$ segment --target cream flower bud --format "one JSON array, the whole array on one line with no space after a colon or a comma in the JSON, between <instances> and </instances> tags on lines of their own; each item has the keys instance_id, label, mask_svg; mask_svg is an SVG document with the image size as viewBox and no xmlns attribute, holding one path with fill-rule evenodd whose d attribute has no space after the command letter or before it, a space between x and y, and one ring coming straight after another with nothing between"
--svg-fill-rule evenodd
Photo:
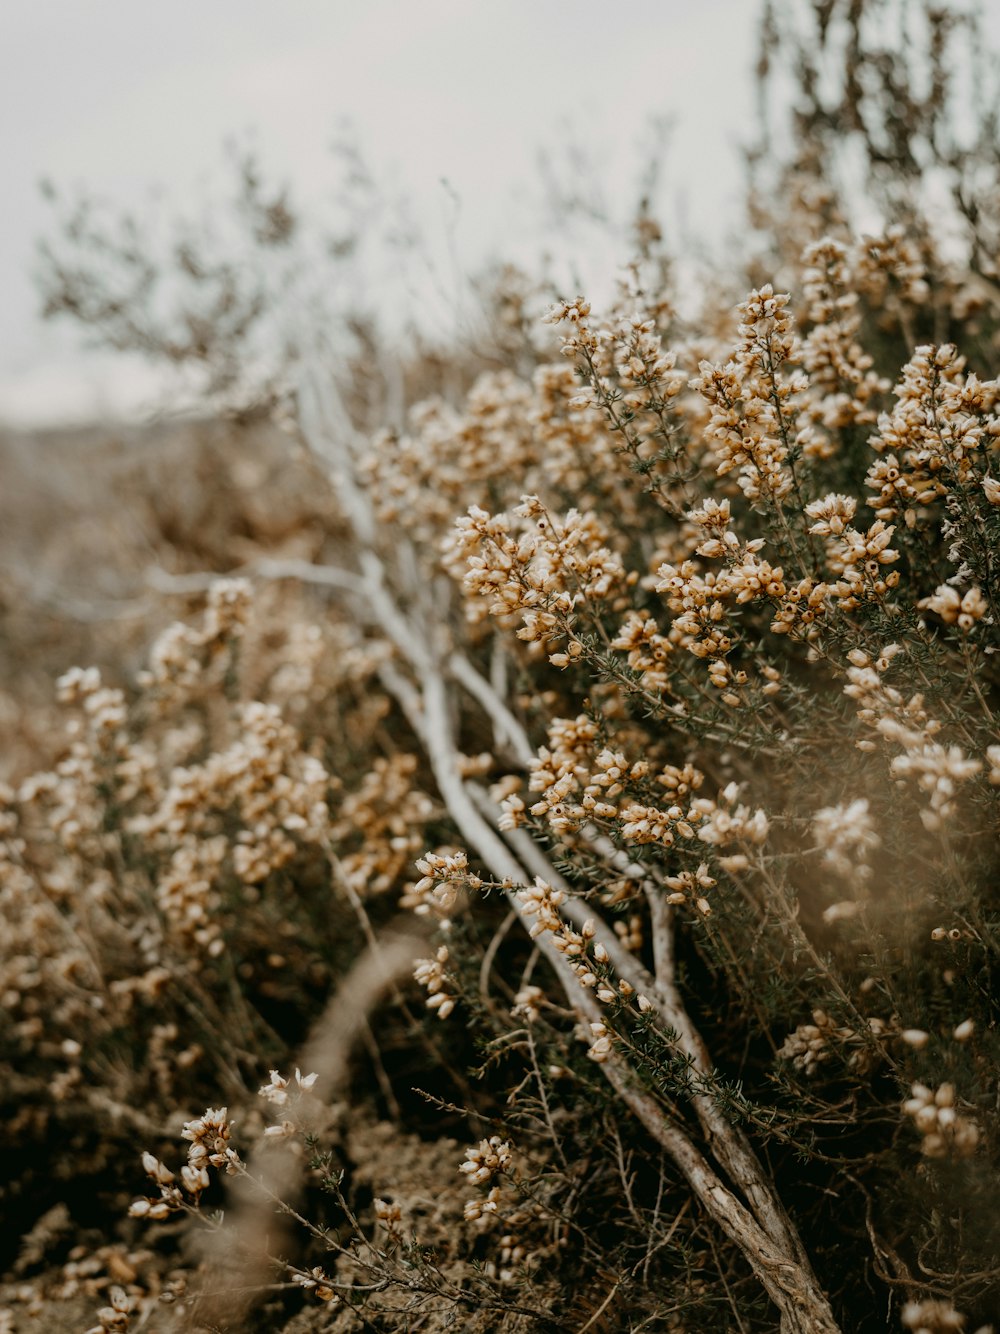
<instances>
[{"instance_id":1,"label":"cream flower bud","mask_svg":"<svg viewBox=\"0 0 1000 1334\"><path fill-rule=\"evenodd\" d=\"M929 1034L923 1030L911 1029L907 1029L902 1031L900 1035L903 1041L915 1049L919 1050L926 1046L929 1039Z\"/></svg>"}]
</instances>

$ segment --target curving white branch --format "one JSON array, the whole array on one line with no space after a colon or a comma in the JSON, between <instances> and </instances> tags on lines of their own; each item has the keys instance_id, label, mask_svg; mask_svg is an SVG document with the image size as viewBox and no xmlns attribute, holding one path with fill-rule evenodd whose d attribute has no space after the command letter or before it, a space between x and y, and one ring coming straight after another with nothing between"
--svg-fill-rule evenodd
<instances>
[{"instance_id":1,"label":"curving white branch","mask_svg":"<svg viewBox=\"0 0 1000 1334\"><path fill-rule=\"evenodd\" d=\"M592 905L577 897L527 830L498 832L495 809L486 794L463 779L453 723L455 688L460 688L477 701L525 768L535 755L527 734L495 687L450 645L446 624L435 610L434 576L422 577L417 553L397 532L391 553L381 546L370 498L357 481L353 457L358 445L328 376L314 369L305 376L299 397L301 426L308 444L327 465L343 510L355 534L365 618L381 627L396 649L397 661L381 668L381 681L399 704L427 755L439 793L459 834L495 879L520 887L533 873L567 894L561 912L577 927L589 918L617 973L655 1002L661 1024L670 1031L695 1072L687 1090L707 1147L699 1147L686 1127L662 1108L617 1052L600 1066L622 1101L679 1168L708 1214L741 1250L779 1311L782 1334L838 1334L834 1318L787 1212L742 1130L733 1125L707 1090L713 1072L707 1049L689 1016L674 977L672 962L672 917L660 891L643 868L587 830L591 849L642 882L651 908L655 977L628 951ZM534 940L550 964L581 1023L607 1022L595 995L583 985L545 931ZM526 929L533 925L514 889L507 891L512 908Z\"/></svg>"}]
</instances>

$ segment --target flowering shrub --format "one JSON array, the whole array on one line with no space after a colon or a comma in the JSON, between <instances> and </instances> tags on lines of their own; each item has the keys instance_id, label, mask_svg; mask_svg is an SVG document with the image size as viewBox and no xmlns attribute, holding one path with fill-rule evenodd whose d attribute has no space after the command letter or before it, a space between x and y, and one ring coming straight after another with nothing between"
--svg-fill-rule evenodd
<instances>
[{"instance_id":1,"label":"flowering shrub","mask_svg":"<svg viewBox=\"0 0 1000 1334\"><path fill-rule=\"evenodd\" d=\"M824 165L801 161L774 234L781 284L761 279L731 307L682 316L649 218L616 303L601 315L582 297L552 303L538 334L454 397L415 404L405 430L361 432L344 389L318 356L294 367L285 422L327 471L343 530L338 564L257 562L209 588L201 625L179 622L156 641L132 695L76 668L58 682L72 724L64 759L2 793L4 1059L16 1072L7 1140L29 1150L51 1142L64 1109L84 1128L59 1170L109 1173L129 1147L158 1192L133 1198L125 1226L202 1224L201 1258L168 1291L193 1327L237 1327L258 1290L257 1329L305 1301L304 1328L631 1329L881 1330L957 1329L991 1318L1000 1288L996 1006L1000 641L1000 301L982 277L984 253L946 262L922 217L897 207L880 236L857 236L836 207L813 208L801 180L825 186ZM316 621L254 627L252 586L293 578L314 593ZM99 1312L100 1329L121 1329L153 1293L133 1271Z\"/></svg>"}]
</instances>

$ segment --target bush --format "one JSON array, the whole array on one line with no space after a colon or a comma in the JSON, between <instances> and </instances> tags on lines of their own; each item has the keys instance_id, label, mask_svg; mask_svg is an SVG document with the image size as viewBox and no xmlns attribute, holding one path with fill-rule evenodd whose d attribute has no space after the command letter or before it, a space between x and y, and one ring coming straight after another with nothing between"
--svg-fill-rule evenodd
<instances>
[{"instance_id":1,"label":"bush","mask_svg":"<svg viewBox=\"0 0 1000 1334\"><path fill-rule=\"evenodd\" d=\"M876 40L882 6L815 4L820 57L847 46L843 93L862 80L858 131L885 222L878 236L852 233L816 91L831 80L800 54L796 149L754 204L785 292L759 277L733 313L712 300L683 319L656 223L640 213L636 257L612 309L598 316L581 296L550 307L551 343L529 330L534 288L508 272L492 306L500 367L470 380L468 353L455 354L460 393L414 404L405 430L361 431L358 379L338 384L320 350L288 365L280 392L291 428L327 471L342 527L328 564L251 560L238 580L210 582L204 622L161 635L131 695L75 669L59 683L74 729L65 759L4 793L8 1134L21 1200L54 1178L134 1191L139 1152L149 1181L119 1235L132 1246L144 1225L161 1258L156 1284L131 1271L97 1328L120 1329L160 1286L192 1328L236 1328L256 1298L255 1328L276 1328L301 1306L298 1329L610 1329L950 1330L995 1314L1000 1271L996 1033L1000 415L992 190L962 191L990 148L941 149L947 89L935 72L926 101ZM964 237L944 243L917 204L930 168L953 174ZM253 584L311 589L305 623L274 606L253 630ZM931 72L946 69L952 25L927 10ZM181 1263L182 1217L202 1223L200 1249ZM414 356L407 384L432 373Z\"/></svg>"}]
</instances>

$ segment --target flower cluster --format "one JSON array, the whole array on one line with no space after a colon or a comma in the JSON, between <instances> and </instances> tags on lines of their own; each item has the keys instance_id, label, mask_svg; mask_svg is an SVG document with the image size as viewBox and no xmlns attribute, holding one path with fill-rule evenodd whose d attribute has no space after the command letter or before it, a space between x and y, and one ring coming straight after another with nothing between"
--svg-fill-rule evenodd
<instances>
[{"instance_id":1,"label":"flower cluster","mask_svg":"<svg viewBox=\"0 0 1000 1334\"><path fill-rule=\"evenodd\" d=\"M974 777L982 768L981 762L968 757L957 744L946 745L936 739L943 725L927 715L922 694L918 692L906 699L901 691L884 680L884 674L902 648L895 644L884 647L875 661L860 650L852 650L844 693L859 703L858 718L886 740L902 748L891 762L891 772L901 778L912 778L926 796L928 805L921 811L921 819L928 830L940 830L956 810L956 799L959 786ZM864 740L857 742L859 749L874 749L875 742Z\"/></svg>"},{"instance_id":2,"label":"flower cluster","mask_svg":"<svg viewBox=\"0 0 1000 1334\"><path fill-rule=\"evenodd\" d=\"M88 1329L87 1334L121 1334L129 1329L132 1304L125 1290L119 1286L111 1288L109 1305L98 1310L98 1324Z\"/></svg>"},{"instance_id":3,"label":"flower cluster","mask_svg":"<svg viewBox=\"0 0 1000 1334\"><path fill-rule=\"evenodd\" d=\"M857 341L862 322L856 280L848 247L828 235L806 247L802 255L802 289L806 304L805 319L811 327L800 343L799 358L809 382L805 397L804 415L816 432L803 451L810 456L827 457L836 451L839 433L848 427L873 425L876 419L875 405L889 387L889 381L874 371L874 359Z\"/></svg>"},{"instance_id":4,"label":"flower cluster","mask_svg":"<svg viewBox=\"0 0 1000 1334\"><path fill-rule=\"evenodd\" d=\"M858 798L848 803L822 808L816 812L812 823L815 845L822 850L824 863L839 876L864 880L870 877L871 869L867 860L869 854L879 847L881 841L874 827L869 801L865 798Z\"/></svg>"},{"instance_id":5,"label":"flower cluster","mask_svg":"<svg viewBox=\"0 0 1000 1334\"><path fill-rule=\"evenodd\" d=\"M648 778L650 767L647 761L630 762L624 754L597 746L597 727L591 719L581 715L574 719L556 718L548 725L548 746L541 747L531 765L530 790L540 795L529 807L518 793L511 793L503 801L503 827L516 827L529 815L543 819L555 833L564 836L590 823L612 821L620 816L621 802L627 785Z\"/></svg>"},{"instance_id":6,"label":"flower cluster","mask_svg":"<svg viewBox=\"0 0 1000 1334\"><path fill-rule=\"evenodd\" d=\"M710 874L707 862L701 862L694 871L685 871L663 877L663 886L671 892L666 897L666 901L673 906L690 904L703 916L710 916L712 909L705 892L714 888L718 881Z\"/></svg>"},{"instance_id":7,"label":"flower cluster","mask_svg":"<svg viewBox=\"0 0 1000 1334\"><path fill-rule=\"evenodd\" d=\"M513 514L528 524L518 539L511 532L511 520L505 515L493 516L475 506L458 522L449 557L457 569L465 563L464 586L474 613L477 605L503 621L520 618L519 638L551 650L556 642L572 635L580 620L593 616L594 606L608 601L614 606L626 580L621 558L606 545L607 533L597 515L570 510L561 518L553 518L537 496L527 496ZM565 667L577 653L572 637L565 653L549 652L550 662Z\"/></svg>"},{"instance_id":8,"label":"flower cluster","mask_svg":"<svg viewBox=\"0 0 1000 1334\"><path fill-rule=\"evenodd\" d=\"M510 1172L513 1164L513 1152L509 1141L503 1140L498 1136L494 1135L467 1149L465 1155L465 1160L458 1170L467 1175L471 1184L481 1185L491 1181L497 1174Z\"/></svg>"},{"instance_id":9,"label":"flower cluster","mask_svg":"<svg viewBox=\"0 0 1000 1334\"><path fill-rule=\"evenodd\" d=\"M966 1328L967 1318L954 1308L950 1302L937 1299L927 1299L922 1301L911 1301L906 1303L901 1312L901 1324L913 1334L958 1334ZM976 1334L992 1334L992 1327L983 1326Z\"/></svg>"},{"instance_id":10,"label":"flower cluster","mask_svg":"<svg viewBox=\"0 0 1000 1334\"><path fill-rule=\"evenodd\" d=\"M770 821L762 809L754 809L739 800L740 794L739 785L730 782L715 801L705 798L699 798L694 801L693 808L700 820L698 835L702 841L717 846L740 844L747 846L760 846L766 842L770 831Z\"/></svg>"},{"instance_id":11,"label":"flower cluster","mask_svg":"<svg viewBox=\"0 0 1000 1334\"><path fill-rule=\"evenodd\" d=\"M816 1077L822 1067L835 1058L844 1059L849 1067L863 1073L870 1059L872 1040L882 1038L889 1029L884 1020L873 1018L868 1021L869 1034L864 1036L847 1026L839 1025L821 1009L812 1013L812 1023L801 1024L788 1036L777 1054L779 1058L788 1061L808 1077Z\"/></svg>"},{"instance_id":12,"label":"flower cluster","mask_svg":"<svg viewBox=\"0 0 1000 1334\"><path fill-rule=\"evenodd\" d=\"M165 1219L178 1210L197 1206L201 1195L210 1185L209 1166L224 1169L230 1176L240 1168L241 1161L237 1152L230 1144L232 1128L228 1118L228 1108L210 1109L200 1117L185 1123L181 1135L190 1142L186 1163L181 1167L179 1185L175 1173L149 1151L143 1152L142 1161L145 1172L160 1189L159 1198L139 1197L130 1206L128 1215L153 1221Z\"/></svg>"},{"instance_id":13,"label":"flower cluster","mask_svg":"<svg viewBox=\"0 0 1000 1334\"><path fill-rule=\"evenodd\" d=\"M281 1110L281 1121L265 1127L264 1136L271 1138L286 1138L297 1133L300 1127L294 1118L299 1110L304 1096L312 1090L318 1079L318 1073L313 1072L305 1076L296 1068L293 1082L279 1074L278 1070L271 1070L268 1084L259 1088L257 1096Z\"/></svg>"},{"instance_id":14,"label":"flower cluster","mask_svg":"<svg viewBox=\"0 0 1000 1334\"><path fill-rule=\"evenodd\" d=\"M791 423L788 417L803 383L779 376L779 368L789 360L794 350L788 295L775 294L770 284L752 292L739 308L742 321L739 327L741 341L734 359L721 367L704 360L691 386L712 406L707 431L717 455L716 473L721 477L736 469L741 490L750 503L778 505L792 492L793 478L789 465Z\"/></svg>"},{"instance_id":15,"label":"flower cluster","mask_svg":"<svg viewBox=\"0 0 1000 1334\"><path fill-rule=\"evenodd\" d=\"M401 906L412 910L419 915L435 914L446 919L452 914L458 902L460 890L464 888L475 891L483 887L482 879L469 870L466 852L459 851L454 853L428 852L416 862L416 868L421 874L420 880L407 887L400 901Z\"/></svg>"},{"instance_id":16,"label":"flower cluster","mask_svg":"<svg viewBox=\"0 0 1000 1334\"><path fill-rule=\"evenodd\" d=\"M921 1137L921 1152L928 1158L967 1158L975 1154L979 1141L979 1129L974 1118L958 1109L955 1087L949 1083L943 1083L935 1091L922 1083L914 1083L909 1097L902 1105L903 1113L912 1119Z\"/></svg>"},{"instance_id":17,"label":"flower cluster","mask_svg":"<svg viewBox=\"0 0 1000 1334\"><path fill-rule=\"evenodd\" d=\"M147 668L139 674L138 682L164 709L213 680L228 668L234 651L245 634L252 608L252 586L245 579L220 579L211 584L206 611L201 627L193 627L184 622L176 622L158 637L151 649Z\"/></svg>"},{"instance_id":18,"label":"flower cluster","mask_svg":"<svg viewBox=\"0 0 1000 1334\"><path fill-rule=\"evenodd\" d=\"M953 493L969 493L970 500L981 489L977 461L983 446L1000 436L1000 417L996 411L1000 395L1000 384L965 374L965 360L951 344L938 347L928 345L917 347L893 393L898 401L893 411L878 418L878 433L870 443L880 457L869 473L867 485L875 492L878 517L891 518L899 515L913 525L920 510Z\"/></svg>"},{"instance_id":19,"label":"flower cluster","mask_svg":"<svg viewBox=\"0 0 1000 1334\"><path fill-rule=\"evenodd\" d=\"M448 946L441 945L438 949L433 959L418 960L414 970L414 979L429 993L425 1004L429 1010L436 1011L439 1019L444 1020L453 1012L457 999L453 991L454 983L447 973L445 967L449 958Z\"/></svg>"},{"instance_id":20,"label":"flower cluster","mask_svg":"<svg viewBox=\"0 0 1000 1334\"><path fill-rule=\"evenodd\" d=\"M288 865L302 845L324 845L329 835L330 815L327 801L333 782L320 760L303 752L298 734L283 720L277 706L253 701L238 708L240 739L199 765L176 767L156 809L129 818L127 829L170 856L156 891L164 917L178 932L191 935L196 943L213 951L220 949L216 882L226 862L245 885L257 885ZM214 832L234 812L242 825L234 840Z\"/></svg>"}]
</instances>

